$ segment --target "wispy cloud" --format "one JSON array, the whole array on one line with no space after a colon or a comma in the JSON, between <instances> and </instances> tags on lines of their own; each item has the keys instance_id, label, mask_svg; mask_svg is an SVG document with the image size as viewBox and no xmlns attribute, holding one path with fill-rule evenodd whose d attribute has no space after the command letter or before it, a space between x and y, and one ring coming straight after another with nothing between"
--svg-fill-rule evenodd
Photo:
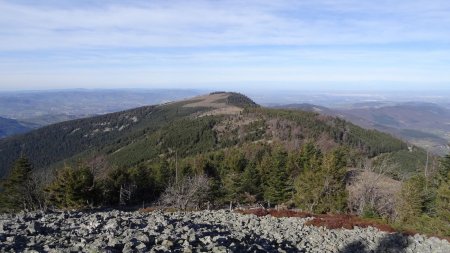
<instances>
[{"instance_id":1,"label":"wispy cloud","mask_svg":"<svg viewBox=\"0 0 450 253\"><path fill-rule=\"evenodd\" d=\"M162 80L166 83L193 82L236 81L257 81L261 80L304 82L315 80L323 81L392 80L414 81L430 79L441 82L450 81L449 74L441 70L450 67L450 2L446 0L436 0L362 1L358 0L274 1L117 1L61 1L52 0L36 1L26 0L0 1L0 75L0 88L12 82L27 85L34 79L42 83L51 81L65 83L71 80L67 75L79 73L86 80L98 80L98 74L107 82L109 76L125 73L113 80L124 85L135 80L124 74L143 71L151 74L139 74L140 82L151 84ZM175 78L172 73L177 73L183 78Z\"/></svg>"},{"instance_id":2,"label":"wispy cloud","mask_svg":"<svg viewBox=\"0 0 450 253\"><path fill-rule=\"evenodd\" d=\"M118 47L174 47L224 45L286 45L386 43L397 42L425 41L450 43L450 1L328 1L281 1L276 4L262 3L265 1L151 1L148 5L146 1L138 2L117 2L94 7L82 6L44 6L6 2L0 2L2 32L0 45L3 50L53 48Z\"/></svg>"}]
</instances>

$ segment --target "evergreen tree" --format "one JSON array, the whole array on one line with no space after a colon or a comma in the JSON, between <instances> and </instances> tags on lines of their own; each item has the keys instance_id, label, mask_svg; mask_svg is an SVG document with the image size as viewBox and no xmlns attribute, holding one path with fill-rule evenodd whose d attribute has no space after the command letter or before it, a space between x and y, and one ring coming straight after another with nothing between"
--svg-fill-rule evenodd
<instances>
[{"instance_id":1,"label":"evergreen tree","mask_svg":"<svg viewBox=\"0 0 450 253\"><path fill-rule=\"evenodd\" d=\"M444 181L448 179L448 173L450 173L450 154L448 155L447 155L442 159L441 164L439 179L442 181Z\"/></svg>"},{"instance_id":2,"label":"evergreen tree","mask_svg":"<svg viewBox=\"0 0 450 253\"><path fill-rule=\"evenodd\" d=\"M323 156L323 159L319 159L318 152L304 152L304 169L296 179L295 184L296 193L294 199L297 206L312 212L324 213L329 212L339 212L343 211L345 207L347 194L345 187L346 161L345 152L341 149L337 149Z\"/></svg>"},{"instance_id":3,"label":"evergreen tree","mask_svg":"<svg viewBox=\"0 0 450 253\"><path fill-rule=\"evenodd\" d=\"M139 167L132 168L128 170L129 174L133 187L132 198L128 201L135 203L140 203L143 201L151 201L157 199L157 194L158 194L154 177L151 170L144 166L137 166Z\"/></svg>"},{"instance_id":4,"label":"evergreen tree","mask_svg":"<svg viewBox=\"0 0 450 253\"><path fill-rule=\"evenodd\" d=\"M449 232L450 230L450 171L449 171L445 179L445 181L443 181L438 189L437 194L437 211L439 218L443 219L448 224L449 228Z\"/></svg>"},{"instance_id":5,"label":"evergreen tree","mask_svg":"<svg viewBox=\"0 0 450 253\"><path fill-rule=\"evenodd\" d=\"M15 163L8 177L2 182L1 203L0 208L12 211L24 209L34 209L35 205L34 191L32 183L32 166L27 158L22 155Z\"/></svg>"},{"instance_id":6,"label":"evergreen tree","mask_svg":"<svg viewBox=\"0 0 450 253\"><path fill-rule=\"evenodd\" d=\"M229 171L240 173L246 168L248 162L243 153L242 150L236 149L234 149L229 153L224 162L225 168Z\"/></svg>"},{"instance_id":7,"label":"evergreen tree","mask_svg":"<svg viewBox=\"0 0 450 253\"><path fill-rule=\"evenodd\" d=\"M242 175L242 177L241 192L246 193L247 193L256 197L257 198L259 198L261 193L261 181L259 173L257 169L256 168L255 164L249 164L244 171Z\"/></svg>"},{"instance_id":8,"label":"evergreen tree","mask_svg":"<svg viewBox=\"0 0 450 253\"><path fill-rule=\"evenodd\" d=\"M437 191L436 206L438 217L444 221L447 225L447 235L450 235L450 155L447 155L442 163L443 167L442 171L447 174L441 173L440 185Z\"/></svg>"},{"instance_id":9,"label":"evergreen tree","mask_svg":"<svg viewBox=\"0 0 450 253\"><path fill-rule=\"evenodd\" d=\"M158 192L162 192L167 186L172 176L171 169L169 164L166 159L161 159L160 161L154 168L155 185L158 191Z\"/></svg>"},{"instance_id":10,"label":"evergreen tree","mask_svg":"<svg viewBox=\"0 0 450 253\"><path fill-rule=\"evenodd\" d=\"M264 189L264 199L272 204L280 204L288 200L291 196L292 191L287 170L287 153L280 148L277 148L274 152L271 157L271 161L268 165L270 166L267 172L267 174Z\"/></svg>"},{"instance_id":11,"label":"evergreen tree","mask_svg":"<svg viewBox=\"0 0 450 253\"><path fill-rule=\"evenodd\" d=\"M225 196L225 200L228 201L236 202L241 200L241 186L242 180L241 175L240 173L231 171L231 172L224 176L223 181L222 180Z\"/></svg>"},{"instance_id":12,"label":"evergreen tree","mask_svg":"<svg viewBox=\"0 0 450 253\"><path fill-rule=\"evenodd\" d=\"M347 196L345 180L346 174L347 173L346 166L346 153L343 149L339 148L328 154L324 158L323 162L322 167L324 178L323 177L322 199L317 207L317 212L341 212L345 209L347 200Z\"/></svg>"},{"instance_id":13,"label":"evergreen tree","mask_svg":"<svg viewBox=\"0 0 450 253\"><path fill-rule=\"evenodd\" d=\"M83 166L79 166L78 168L73 168L66 166L66 167L57 171L54 181L45 189L49 195L49 202L59 208L81 208L92 204L96 198L96 192L93 175L89 169Z\"/></svg>"},{"instance_id":14,"label":"evergreen tree","mask_svg":"<svg viewBox=\"0 0 450 253\"><path fill-rule=\"evenodd\" d=\"M398 219L403 222L419 217L423 213L425 206L424 200L426 199L425 193L426 185L426 180L424 176L420 174L412 177L407 181L403 183L402 188L400 192L399 202L397 208L398 215Z\"/></svg>"},{"instance_id":15,"label":"evergreen tree","mask_svg":"<svg viewBox=\"0 0 450 253\"><path fill-rule=\"evenodd\" d=\"M308 143L304 145L300 152L299 157L300 167L307 170L311 170L315 169L319 165L320 165L322 159L322 155L321 151L317 148L310 142L308 142Z\"/></svg>"},{"instance_id":16,"label":"evergreen tree","mask_svg":"<svg viewBox=\"0 0 450 253\"><path fill-rule=\"evenodd\" d=\"M130 180L130 176L127 170L123 169L115 168L108 173L107 177L101 180L97 184L99 187L101 194L101 202L104 204L109 204L116 205L120 203L120 193L121 187L129 184Z\"/></svg>"}]
</instances>

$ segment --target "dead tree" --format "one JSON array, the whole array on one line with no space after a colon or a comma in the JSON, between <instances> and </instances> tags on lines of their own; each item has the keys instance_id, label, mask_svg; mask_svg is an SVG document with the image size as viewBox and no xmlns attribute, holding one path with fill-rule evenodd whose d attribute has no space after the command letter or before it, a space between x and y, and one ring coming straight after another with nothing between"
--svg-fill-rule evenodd
<instances>
[{"instance_id":1,"label":"dead tree","mask_svg":"<svg viewBox=\"0 0 450 253\"><path fill-rule=\"evenodd\" d=\"M364 164L362 169L358 171L358 175L353 180L348 188L349 192L348 204L350 209L360 215L370 209L382 216L390 218L394 218L395 214L395 208L397 189L391 185L395 182L387 182L389 181L394 181L387 178L386 174L392 171L395 165L386 159L375 165L369 161Z\"/></svg>"},{"instance_id":2,"label":"dead tree","mask_svg":"<svg viewBox=\"0 0 450 253\"><path fill-rule=\"evenodd\" d=\"M119 204L122 205L126 205L131 199L136 186L132 184L123 184L120 186L119 195Z\"/></svg>"},{"instance_id":3,"label":"dead tree","mask_svg":"<svg viewBox=\"0 0 450 253\"><path fill-rule=\"evenodd\" d=\"M160 201L164 207L169 207L176 208L182 210L186 210L189 208L194 208L200 206L201 203L206 200L210 186L210 181L208 177L204 175L198 175L191 177L186 177L180 180L169 185L161 196Z\"/></svg>"}]
</instances>

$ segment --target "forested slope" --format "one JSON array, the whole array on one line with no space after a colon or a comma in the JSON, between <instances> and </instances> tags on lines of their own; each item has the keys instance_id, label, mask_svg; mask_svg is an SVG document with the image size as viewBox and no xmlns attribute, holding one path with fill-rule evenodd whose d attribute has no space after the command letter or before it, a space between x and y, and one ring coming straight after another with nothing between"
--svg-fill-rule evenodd
<instances>
[{"instance_id":1,"label":"forested slope","mask_svg":"<svg viewBox=\"0 0 450 253\"><path fill-rule=\"evenodd\" d=\"M45 168L68 158L102 155L106 155L111 163L124 167L130 167L175 151L182 157L256 141L271 142L279 142L291 149L299 148L304 142L315 142L324 150L343 145L356 149L364 156L373 157L379 154L408 149L406 143L380 132L363 129L345 121L331 117L325 117L315 113L308 112L261 108L245 96L235 93L213 93L210 95L174 103L152 106L148 106L111 114L59 123L33 131L23 135L0 140L0 175L4 176L13 163L21 154L25 154L36 168ZM243 108L239 111L233 110L226 114L226 109L230 107ZM219 113L204 114L209 111L213 112L220 109ZM209 101L203 105L198 101ZM194 103L199 106L185 106Z\"/></svg>"}]
</instances>

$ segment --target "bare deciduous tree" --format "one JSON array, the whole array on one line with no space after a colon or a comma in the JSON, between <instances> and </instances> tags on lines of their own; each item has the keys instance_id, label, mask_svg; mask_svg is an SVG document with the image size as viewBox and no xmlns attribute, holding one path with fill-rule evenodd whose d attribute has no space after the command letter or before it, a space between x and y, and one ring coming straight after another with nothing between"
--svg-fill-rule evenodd
<instances>
[{"instance_id":1,"label":"bare deciduous tree","mask_svg":"<svg viewBox=\"0 0 450 253\"><path fill-rule=\"evenodd\" d=\"M174 207L183 210L190 208L198 207L202 202L206 200L210 186L210 181L208 177L204 175L197 175L192 177L186 177L180 180L169 185L161 196L160 198L160 202L163 206L168 207Z\"/></svg>"},{"instance_id":2,"label":"bare deciduous tree","mask_svg":"<svg viewBox=\"0 0 450 253\"><path fill-rule=\"evenodd\" d=\"M389 160L385 159L376 165L375 165L370 161L366 161L361 170L356 171L356 175L353 179L348 188L349 190L348 205L350 209L360 215L369 210L371 210L382 216L392 219L394 219L396 215L395 209L397 194L400 189L400 183L387 177L386 174L395 168L395 164L392 164Z\"/></svg>"},{"instance_id":3,"label":"bare deciduous tree","mask_svg":"<svg viewBox=\"0 0 450 253\"><path fill-rule=\"evenodd\" d=\"M132 184L122 184L121 186L120 184L119 197L119 204L122 205L126 205L132 198L132 196L136 188L137 188L136 185Z\"/></svg>"}]
</instances>

